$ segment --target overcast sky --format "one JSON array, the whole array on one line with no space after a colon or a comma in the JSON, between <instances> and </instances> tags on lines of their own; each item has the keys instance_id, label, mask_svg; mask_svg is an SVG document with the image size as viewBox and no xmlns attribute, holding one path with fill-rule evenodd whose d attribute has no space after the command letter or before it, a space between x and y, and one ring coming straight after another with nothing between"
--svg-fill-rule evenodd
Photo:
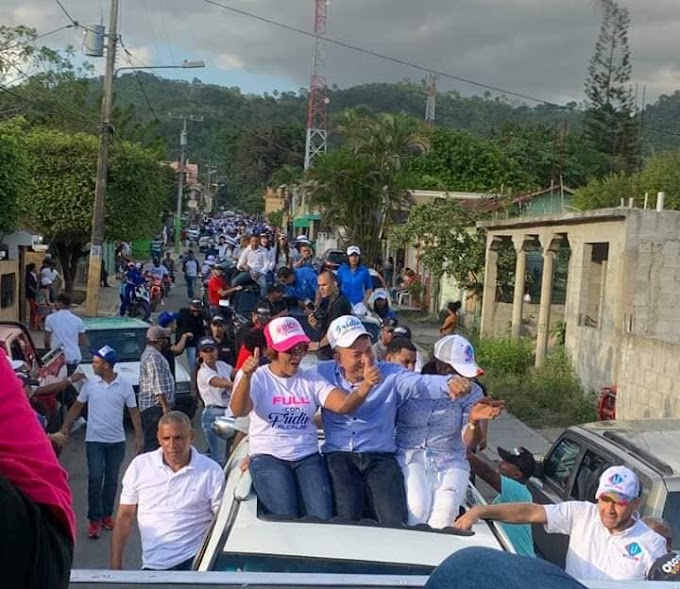
<instances>
[{"instance_id":1,"label":"overcast sky","mask_svg":"<svg viewBox=\"0 0 680 589\"><path fill-rule=\"evenodd\" d=\"M581 101L587 66L595 45L601 17L596 0L329 0L328 36L441 71L521 93L561 103L571 100ZM171 64L186 59L204 59L207 68L179 73L202 81L240 87L247 92L294 90L308 85L314 39L230 12L200 0L121 0L120 31L126 46L135 56L135 65ZM646 85L648 101L680 88L680 0L621 0L620 5L629 8L632 21L630 34L633 68L633 84ZM327 83L345 87L361 83L424 78L421 71L330 45L327 49ZM45 33L69 22L54 0L0 0L1 25L26 24ZM215 0L307 30L313 30L314 0ZM61 0L72 17L84 24L108 22L109 0ZM71 30L45 37L44 42L56 47L71 43L80 49L82 33ZM457 89L465 94L484 92L467 84L441 79L441 90ZM128 65L121 57L117 65Z\"/></svg>"}]
</instances>

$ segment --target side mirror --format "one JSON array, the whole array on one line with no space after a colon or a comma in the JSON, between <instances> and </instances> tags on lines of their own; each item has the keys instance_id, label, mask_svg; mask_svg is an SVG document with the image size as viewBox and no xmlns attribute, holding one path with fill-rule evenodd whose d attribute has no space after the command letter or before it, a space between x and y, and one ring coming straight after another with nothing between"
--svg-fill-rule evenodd
<instances>
[{"instance_id":1,"label":"side mirror","mask_svg":"<svg viewBox=\"0 0 680 589\"><path fill-rule=\"evenodd\" d=\"M538 479L543 479L544 475L544 461L545 455L540 454L538 455L534 455L536 466L533 476Z\"/></svg>"}]
</instances>

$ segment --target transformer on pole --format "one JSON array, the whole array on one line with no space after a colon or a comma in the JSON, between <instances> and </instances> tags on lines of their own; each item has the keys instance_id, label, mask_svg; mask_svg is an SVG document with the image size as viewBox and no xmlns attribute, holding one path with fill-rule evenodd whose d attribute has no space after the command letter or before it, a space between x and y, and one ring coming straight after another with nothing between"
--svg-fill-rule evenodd
<instances>
[{"instance_id":1,"label":"transformer on pole","mask_svg":"<svg viewBox=\"0 0 680 589\"><path fill-rule=\"evenodd\" d=\"M316 37L312 68L308 105L304 170L309 169L313 164L313 160L317 154L326 152L327 144L327 109L328 101L327 82L325 74L325 41L323 37L326 33L328 0L315 0L315 25L314 30Z\"/></svg>"}]
</instances>

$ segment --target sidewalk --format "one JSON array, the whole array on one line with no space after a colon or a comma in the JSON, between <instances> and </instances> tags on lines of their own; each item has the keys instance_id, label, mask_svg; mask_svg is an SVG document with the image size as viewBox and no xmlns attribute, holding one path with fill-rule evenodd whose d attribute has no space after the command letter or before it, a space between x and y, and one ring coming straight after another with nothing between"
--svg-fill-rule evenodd
<instances>
[{"instance_id":1,"label":"sidewalk","mask_svg":"<svg viewBox=\"0 0 680 589\"><path fill-rule=\"evenodd\" d=\"M551 437L560 432L556 430L548 430L542 433L530 428L511 414L504 412L499 418L490 423L488 437L488 446L484 453L493 460L500 460L496 450L498 446L510 449L518 447L525 447L534 454L545 454L553 441L545 438L545 434ZM411 330L413 340L423 355L429 358L435 342L440 338L439 331L440 321L416 320L405 322Z\"/></svg>"}]
</instances>

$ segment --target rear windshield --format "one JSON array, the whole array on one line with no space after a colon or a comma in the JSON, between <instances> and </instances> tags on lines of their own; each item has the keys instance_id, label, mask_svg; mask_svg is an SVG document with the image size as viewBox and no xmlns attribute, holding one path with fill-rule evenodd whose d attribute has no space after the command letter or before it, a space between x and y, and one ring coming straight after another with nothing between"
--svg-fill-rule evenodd
<instances>
[{"instance_id":1,"label":"rear windshield","mask_svg":"<svg viewBox=\"0 0 680 589\"><path fill-rule=\"evenodd\" d=\"M236 553L220 553L213 566L212 570L222 572L236 571L241 572L264 572L350 574L401 575L417 575L428 576L435 568L430 566L395 563L380 563L348 560L305 557L296 557L285 555L253 554Z\"/></svg>"},{"instance_id":2,"label":"rear windshield","mask_svg":"<svg viewBox=\"0 0 680 589\"><path fill-rule=\"evenodd\" d=\"M87 330L87 337L89 341L89 346L81 348L83 358L83 362L90 362L93 360L89 349L98 349L106 345L110 346L117 352L118 362L135 362L139 361L146 344L146 328L142 328L98 330Z\"/></svg>"},{"instance_id":3,"label":"rear windshield","mask_svg":"<svg viewBox=\"0 0 680 589\"><path fill-rule=\"evenodd\" d=\"M673 549L678 550L680 547L680 492L672 492L668 494L662 517L666 521L671 525L673 536Z\"/></svg>"},{"instance_id":4,"label":"rear windshield","mask_svg":"<svg viewBox=\"0 0 680 589\"><path fill-rule=\"evenodd\" d=\"M327 260L334 264L340 265L346 262L346 257L344 253L340 251L332 251L327 254Z\"/></svg>"}]
</instances>

